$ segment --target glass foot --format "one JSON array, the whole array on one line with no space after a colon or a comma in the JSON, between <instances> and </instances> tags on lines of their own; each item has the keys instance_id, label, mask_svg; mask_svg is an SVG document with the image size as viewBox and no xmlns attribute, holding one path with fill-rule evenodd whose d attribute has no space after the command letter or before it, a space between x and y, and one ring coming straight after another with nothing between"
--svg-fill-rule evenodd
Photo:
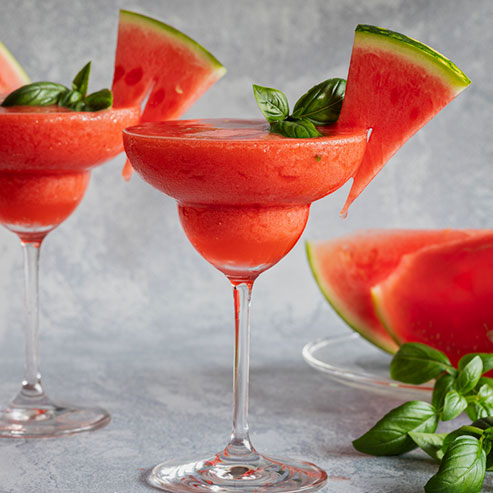
<instances>
[{"instance_id":1,"label":"glass foot","mask_svg":"<svg viewBox=\"0 0 493 493\"><path fill-rule=\"evenodd\" d=\"M255 458L247 461L239 461L226 457L221 453L210 459L178 465L167 462L157 465L152 471L148 478L148 483L157 488L170 492L233 492L237 491L248 492L285 492L314 491L320 488L325 484L327 477L326 472L311 463L286 459L273 459L255 454Z\"/></svg>"},{"instance_id":2,"label":"glass foot","mask_svg":"<svg viewBox=\"0 0 493 493\"><path fill-rule=\"evenodd\" d=\"M7 408L0 411L0 437L19 438L29 438L52 437L97 429L108 424L111 418L108 412L102 408L96 407L77 407L70 405L56 405L47 399L35 406L28 406L16 405L14 400Z\"/></svg>"}]
</instances>

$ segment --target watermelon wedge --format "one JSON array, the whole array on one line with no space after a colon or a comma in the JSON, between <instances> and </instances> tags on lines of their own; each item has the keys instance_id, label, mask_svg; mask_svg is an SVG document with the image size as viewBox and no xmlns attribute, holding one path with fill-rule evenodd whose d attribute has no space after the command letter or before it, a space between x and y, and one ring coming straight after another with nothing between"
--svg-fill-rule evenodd
<instances>
[{"instance_id":1,"label":"watermelon wedge","mask_svg":"<svg viewBox=\"0 0 493 493\"><path fill-rule=\"evenodd\" d=\"M0 100L3 99L2 95L6 95L23 85L28 84L30 80L27 74L12 54L2 42L0 42Z\"/></svg>"},{"instance_id":2,"label":"watermelon wedge","mask_svg":"<svg viewBox=\"0 0 493 493\"><path fill-rule=\"evenodd\" d=\"M177 119L211 86L227 72L215 57L199 44L183 33L170 26L150 17L126 10L120 10L118 34L112 90L114 99L113 107L122 107L142 104L148 98L140 121L156 121ZM133 171L128 158L121 174L125 180L129 180Z\"/></svg>"},{"instance_id":3,"label":"watermelon wedge","mask_svg":"<svg viewBox=\"0 0 493 493\"><path fill-rule=\"evenodd\" d=\"M121 9L120 14L113 83L114 107L127 106L141 103L149 96L142 117L142 121L156 121L179 118L206 90L225 74L226 70L216 58L203 47L183 33L166 24L149 17Z\"/></svg>"},{"instance_id":4,"label":"watermelon wedge","mask_svg":"<svg viewBox=\"0 0 493 493\"><path fill-rule=\"evenodd\" d=\"M385 351L392 353L396 351L398 346L377 317L372 299L371 288L383 281L396 270L404 256L421 250L432 245L440 245L471 237L475 231L444 229L446 230L372 230L357 232L347 236L327 241L307 242L307 255L313 274L322 293L336 311L347 324L368 340Z\"/></svg>"},{"instance_id":5,"label":"watermelon wedge","mask_svg":"<svg viewBox=\"0 0 493 493\"><path fill-rule=\"evenodd\" d=\"M340 215L345 216L350 205L400 147L446 105L471 83L468 77L448 59L425 44L403 35L389 30L367 25L359 25L356 29L344 101L339 119L338 125L371 129L365 156L354 177L352 187Z\"/></svg>"},{"instance_id":6,"label":"watermelon wedge","mask_svg":"<svg viewBox=\"0 0 493 493\"><path fill-rule=\"evenodd\" d=\"M389 332L399 343L410 342L419 342L428 344L446 353L454 365L464 354L472 352L493 352L493 284L491 274L493 262L493 231L489 230L467 238L440 245L434 245L404 256L399 265L389 277L375 286L371 290L377 314Z\"/></svg>"}]
</instances>

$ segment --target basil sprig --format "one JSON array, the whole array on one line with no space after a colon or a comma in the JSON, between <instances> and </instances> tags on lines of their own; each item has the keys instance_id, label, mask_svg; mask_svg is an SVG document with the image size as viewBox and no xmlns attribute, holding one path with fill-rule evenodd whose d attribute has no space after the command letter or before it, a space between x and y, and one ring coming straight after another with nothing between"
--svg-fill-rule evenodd
<instances>
[{"instance_id":1,"label":"basil sprig","mask_svg":"<svg viewBox=\"0 0 493 493\"><path fill-rule=\"evenodd\" d=\"M438 471L425 485L425 493L477 493L481 490L486 472L493 470L493 379L481 375L493 369L493 354L477 353L465 355L459 362L457 368L453 367L444 353L423 344L411 343L402 345L391 362L391 377L406 383L419 384L435 379L431 404L420 401L410 401L390 411L367 432L353 442L354 447L361 452L377 456L402 454L418 447L441 464ZM440 421L452 420L460 415L464 410L473 423L448 433L434 433Z\"/></svg>"},{"instance_id":2,"label":"basil sprig","mask_svg":"<svg viewBox=\"0 0 493 493\"><path fill-rule=\"evenodd\" d=\"M87 95L89 76L92 62L88 62L78 73L73 80L71 89L61 84L46 81L31 83L23 86L10 93L4 100L1 105L5 107L12 106L41 106L56 105L68 108L74 111L97 111L110 108L113 102L113 97L110 89L103 89L94 93Z\"/></svg>"},{"instance_id":3,"label":"basil sprig","mask_svg":"<svg viewBox=\"0 0 493 493\"><path fill-rule=\"evenodd\" d=\"M287 137L296 138L305 138L318 137L322 135L317 129L316 125L322 126L337 122L341 110L345 92L346 83L345 79L332 78L314 86L297 101L292 114L289 114L289 104L286 96L282 91L272 88L257 85L253 85L254 95L259 108L271 126L270 131Z\"/></svg>"}]
</instances>

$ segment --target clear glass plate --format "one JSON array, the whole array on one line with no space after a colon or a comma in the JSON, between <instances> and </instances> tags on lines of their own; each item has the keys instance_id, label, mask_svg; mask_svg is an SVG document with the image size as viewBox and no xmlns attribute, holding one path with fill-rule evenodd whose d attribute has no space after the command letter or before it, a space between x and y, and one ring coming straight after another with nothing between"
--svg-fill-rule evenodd
<instances>
[{"instance_id":1,"label":"clear glass plate","mask_svg":"<svg viewBox=\"0 0 493 493\"><path fill-rule=\"evenodd\" d=\"M400 397L411 398L423 400L430 400L433 387L430 383L418 386L406 384L392 380L389 376L389 368L391 356L371 344L356 333L341 335L336 335L314 341L305 345L302 351L303 357L307 363L316 369L326 373L333 379L343 384L373 392Z\"/></svg>"}]
</instances>

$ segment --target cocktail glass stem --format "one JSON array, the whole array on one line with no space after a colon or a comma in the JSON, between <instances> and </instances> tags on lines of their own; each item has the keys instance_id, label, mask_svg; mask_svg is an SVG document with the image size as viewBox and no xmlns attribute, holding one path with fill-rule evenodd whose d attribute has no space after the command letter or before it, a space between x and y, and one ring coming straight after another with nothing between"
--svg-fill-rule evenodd
<instances>
[{"instance_id":1,"label":"cocktail glass stem","mask_svg":"<svg viewBox=\"0 0 493 493\"><path fill-rule=\"evenodd\" d=\"M234 301L235 317L235 344L233 378L233 396L234 400L233 415L233 429L230 441L225 449L225 453L230 457L234 456L257 455L252 445L249 437L248 414L249 370L250 340L250 309L253 281L239 282L232 281Z\"/></svg>"},{"instance_id":2,"label":"cocktail glass stem","mask_svg":"<svg viewBox=\"0 0 493 493\"><path fill-rule=\"evenodd\" d=\"M24 367L24 377L21 390L13 400L10 406L10 413L13 419L23 420L35 417L54 406L45 394L41 384L41 376L39 370L39 259L42 240L29 242L21 240L24 258L24 284L25 288L24 297L24 348L25 352Z\"/></svg>"},{"instance_id":3,"label":"cocktail glass stem","mask_svg":"<svg viewBox=\"0 0 493 493\"><path fill-rule=\"evenodd\" d=\"M21 242L23 250L24 260L25 302L24 300L25 320L24 330L25 338L25 342L24 379L22 383L21 395L31 400L43 398L45 394L41 385L41 376L39 370L39 263L41 241L36 242Z\"/></svg>"},{"instance_id":4,"label":"cocktail glass stem","mask_svg":"<svg viewBox=\"0 0 493 493\"><path fill-rule=\"evenodd\" d=\"M42 241L38 235L38 239L31 241L21 240L24 257L24 273L25 287L24 310L25 321L24 326L25 346L24 375L21 390L4 410L0 410L0 437L21 437L25 438L42 437L48 437L90 430L103 426L109 422L110 416L104 409L97 407L81 407L64 404L55 404L46 395L41 384L41 377L39 369L39 283L38 278L40 249Z\"/></svg>"}]
</instances>

